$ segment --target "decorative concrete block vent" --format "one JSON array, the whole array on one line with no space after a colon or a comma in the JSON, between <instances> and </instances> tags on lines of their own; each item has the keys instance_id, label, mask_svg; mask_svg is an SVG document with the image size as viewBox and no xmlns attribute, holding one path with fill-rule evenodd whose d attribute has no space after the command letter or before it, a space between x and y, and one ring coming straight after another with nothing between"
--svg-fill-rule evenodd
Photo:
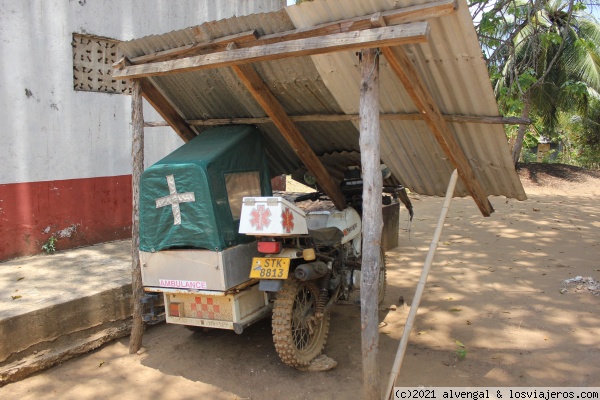
<instances>
[{"instance_id":1,"label":"decorative concrete block vent","mask_svg":"<svg viewBox=\"0 0 600 400\"><path fill-rule=\"evenodd\" d=\"M119 41L112 39L97 36L73 33L72 48L73 46L73 78L74 90L122 94L131 94L132 89L131 83L126 80L112 79L112 64L117 61L117 46Z\"/></svg>"}]
</instances>

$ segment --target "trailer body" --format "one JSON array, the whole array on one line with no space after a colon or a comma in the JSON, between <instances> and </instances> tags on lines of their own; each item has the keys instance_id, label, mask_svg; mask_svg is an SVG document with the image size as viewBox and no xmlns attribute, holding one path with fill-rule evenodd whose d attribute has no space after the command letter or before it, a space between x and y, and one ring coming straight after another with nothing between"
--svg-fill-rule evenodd
<instances>
[{"instance_id":1,"label":"trailer body","mask_svg":"<svg viewBox=\"0 0 600 400\"><path fill-rule=\"evenodd\" d=\"M140 258L144 291L163 297L166 322L194 326L200 326L234 330L239 333L248 325L270 313L270 305L266 293L258 290L257 281L249 278L252 258L258 255L254 238L238 233L243 197L248 196L272 196L270 180L260 131L250 126L228 126L208 130L147 169L142 175L140 189Z\"/></svg>"}]
</instances>

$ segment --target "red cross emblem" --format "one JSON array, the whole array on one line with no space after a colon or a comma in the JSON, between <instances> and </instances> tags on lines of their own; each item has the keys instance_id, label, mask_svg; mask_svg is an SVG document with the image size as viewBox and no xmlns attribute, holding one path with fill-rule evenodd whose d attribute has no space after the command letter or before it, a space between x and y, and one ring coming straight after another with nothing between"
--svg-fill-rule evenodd
<instances>
[{"instance_id":1,"label":"red cross emblem","mask_svg":"<svg viewBox=\"0 0 600 400\"><path fill-rule=\"evenodd\" d=\"M293 223L294 218L293 214L290 210L290 209L286 207L284 211L283 211L281 215L282 221L282 226L288 234L289 233L294 229L294 221Z\"/></svg>"},{"instance_id":2,"label":"red cross emblem","mask_svg":"<svg viewBox=\"0 0 600 400\"><path fill-rule=\"evenodd\" d=\"M251 216L250 221L251 226L256 228L256 230L261 231L265 228L269 226L271 221L269 217L271 216L271 211L263 205L259 205L251 211L250 216Z\"/></svg>"}]
</instances>

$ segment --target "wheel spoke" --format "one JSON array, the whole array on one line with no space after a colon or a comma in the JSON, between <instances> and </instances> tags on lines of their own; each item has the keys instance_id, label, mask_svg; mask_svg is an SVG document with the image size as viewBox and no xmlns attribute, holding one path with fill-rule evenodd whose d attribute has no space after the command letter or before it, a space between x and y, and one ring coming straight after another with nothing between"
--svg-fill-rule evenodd
<instances>
[{"instance_id":1,"label":"wheel spoke","mask_svg":"<svg viewBox=\"0 0 600 400\"><path fill-rule=\"evenodd\" d=\"M309 320L312 316L313 310L314 299L310 290L306 287L302 287L298 292L294 303L292 321L292 336L296 347L301 350L305 349L311 342L311 338L314 334L314 328Z\"/></svg>"},{"instance_id":2,"label":"wheel spoke","mask_svg":"<svg viewBox=\"0 0 600 400\"><path fill-rule=\"evenodd\" d=\"M305 318L306 298L305 288L302 288L299 292L297 296L297 310L299 318L301 322L301 328L298 332L296 339L296 346L300 349L304 349L306 342L306 322Z\"/></svg>"}]
</instances>

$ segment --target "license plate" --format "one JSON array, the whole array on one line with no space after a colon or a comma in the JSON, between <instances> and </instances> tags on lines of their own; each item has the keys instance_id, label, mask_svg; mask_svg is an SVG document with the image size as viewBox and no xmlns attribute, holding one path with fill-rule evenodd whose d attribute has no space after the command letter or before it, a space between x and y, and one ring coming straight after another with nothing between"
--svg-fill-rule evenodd
<instances>
[{"instance_id":1,"label":"license plate","mask_svg":"<svg viewBox=\"0 0 600 400\"><path fill-rule=\"evenodd\" d=\"M290 262L290 258L253 258L251 271L250 274L250 278L267 279L287 279L289 271Z\"/></svg>"}]
</instances>

